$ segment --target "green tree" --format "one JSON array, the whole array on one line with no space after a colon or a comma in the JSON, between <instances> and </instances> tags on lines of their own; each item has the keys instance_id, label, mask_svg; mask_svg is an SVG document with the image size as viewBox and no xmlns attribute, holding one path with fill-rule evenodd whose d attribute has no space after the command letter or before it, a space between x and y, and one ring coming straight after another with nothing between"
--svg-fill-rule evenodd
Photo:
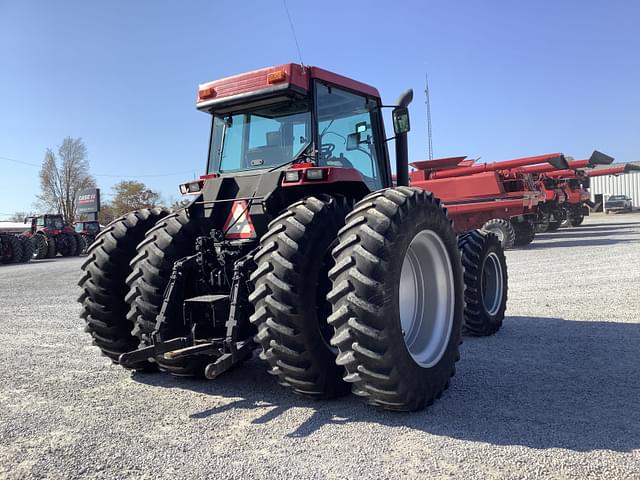
<instances>
[{"instance_id":1,"label":"green tree","mask_svg":"<svg viewBox=\"0 0 640 480\"><path fill-rule=\"evenodd\" d=\"M152 208L159 205L160 195L147 187L144 183L136 181L122 181L112 187L114 194L113 201L107 206L111 208L115 217L119 216L134 210L145 208Z\"/></svg>"}]
</instances>

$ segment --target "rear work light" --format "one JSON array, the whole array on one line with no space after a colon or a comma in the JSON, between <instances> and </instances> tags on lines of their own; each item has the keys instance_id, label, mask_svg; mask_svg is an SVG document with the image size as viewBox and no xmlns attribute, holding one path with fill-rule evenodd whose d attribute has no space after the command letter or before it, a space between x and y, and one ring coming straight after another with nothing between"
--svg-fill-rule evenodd
<instances>
[{"instance_id":1,"label":"rear work light","mask_svg":"<svg viewBox=\"0 0 640 480\"><path fill-rule=\"evenodd\" d=\"M282 82L286 80L286 74L285 70L279 70L272 72L267 75L267 83L269 84L273 84Z\"/></svg>"},{"instance_id":2,"label":"rear work light","mask_svg":"<svg viewBox=\"0 0 640 480\"><path fill-rule=\"evenodd\" d=\"M324 169L307 169L306 172L306 178L309 180L322 180L325 178L325 174L326 170Z\"/></svg>"},{"instance_id":3,"label":"rear work light","mask_svg":"<svg viewBox=\"0 0 640 480\"><path fill-rule=\"evenodd\" d=\"M189 183L181 184L180 187L180 192L184 195L195 194L199 193L202 188L202 184L201 181L194 181Z\"/></svg>"},{"instance_id":4,"label":"rear work light","mask_svg":"<svg viewBox=\"0 0 640 480\"><path fill-rule=\"evenodd\" d=\"M285 171L285 177L284 181L287 182L298 182L300 179L300 171L296 170Z\"/></svg>"}]
</instances>

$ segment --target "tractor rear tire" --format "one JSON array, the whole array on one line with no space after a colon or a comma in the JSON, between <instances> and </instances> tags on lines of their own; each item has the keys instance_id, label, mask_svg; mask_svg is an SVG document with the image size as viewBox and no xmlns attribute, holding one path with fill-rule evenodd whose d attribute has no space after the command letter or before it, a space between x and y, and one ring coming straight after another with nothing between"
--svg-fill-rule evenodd
<instances>
[{"instance_id":1,"label":"tractor rear tire","mask_svg":"<svg viewBox=\"0 0 640 480\"><path fill-rule=\"evenodd\" d=\"M56 257L58 252L57 251L56 240L55 236L47 235L47 249L46 258L52 258Z\"/></svg>"},{"instance_id":2,"label":"tractor rear tire","mask_svg":"<svg viewBox=\"0 0 640 480\"><path fill-rule=\"evenodd\" d=\"M30 262L34 255L35 248L33 243L29 237L22 235L18 237L22 244L23 250L22 256L20 262L22 263L26 263Z\"/></svg>"},{"instance_id":3,"label":"tractor rear tire","mask_svg":"<svg viewBox=\"0 0 640 480\"><path fill-rule=\"evenodd\" d=\"M549 222L546 232L553 232L557 231L560 227L562 222L560 221L551 221L553 222Z\"/></svg>"},{"instance_id":4,"label":"tractor rear tire","mask_svg":"<svg viewBox=\"0 0 640 480\"><path fill-rule=\"evenodd\" d=\"M136 210L113 221L100 233L88 251L88 256L81 267L83 274L78 284L83 291L78 300L83 306L81 316L87 324L85 329L93 338L94 345L98 346L103 354L117 364L120 355L136 349L141 341L131 333L133 326L126 318L129 307L124 298L128 290L125 280L131 271L129 263L136 253L136 247L144 237L145 232L153 226L156 222L168 213L162 208ZM155 366L145 362L135 369L142 370L151 369Z\"/></svg>"},{"instance_id":5,"label":"tractor rear tire","mask_svg":"<svg viewBox=\"0 0 640 480\"><path fill-rule=\"evenodd\" d=\"M482 229L486 231L494 233L498 238L504 250L511 249L515 241L516 234L514 228L509 220L495 218L488 221L483 225Z\"/></svg>"},{"instance_id":6,"label":"tractor rear tire","mask_svg":"<svg viewBox=\"0 0 640 480\"><path fill-rule=\"evenodd\" d=\"M87 251L87 244L85 238L80 234L74 234L74 235L76 243L76 248L77 246L74 256L79 256Z\"/></svg>"},{"instance_id":7,"label":"tractor rear tire","mask_svg":"<svg viewBox=\"0 0 640 480\"><path fill-rule=\"evenodd\" d=\"M464 268L465 302L463 334L473 336L487 336L495 334L501 327L503 323L507 300L508 278L506 260L500 241L493 233L475 229L460 236L458 242L461 253L462 264Z\"/></svg>"},{"instance_id":8,"label":"tractor rear tire","mask_svg":"<svg viewBox=\"0 0 640 480\"><path fill-rule=\"evenodd\" d=\"M536 228L534 222L528 218L523 221L519 222L514 222L513 226L516 233L516 237L514 243L514 247L520 247L525 246L529 244L534 240L536 232Z\"/></svg>"},{"instance_id":9,"label":"tractor rear tire","mask_svg":"<svg viewBox=\"0 0 640 480\"><path fill-rule=\"evenodd\" d=\"M422 409L441 396L455 372L455 363L459 358L459 346L463 319L464 297L462 266L452 223L438 199L422 189L405 187L395 187L375 192L363 198L346 218L346 225L339 231L339 242L333 251L336 264L329 273L334 286L327 297L334 308L328 322L336 329L331 343L338 348L337 364L345 367L347 374L343 380L352 383L352 392L365 398L369 404L391 410L410 411Z\"/></svg>"},{"instance_id":10,"label":"tractor rear tire","mask_svg":"<svg viewBox=\"0 0 640 480\"><path fill-rule=\"evenodd\" d=\"M75 256L78 247L75 236L72 234L64 233L56 236L56 246L59 253L64 257Z\"/></svg>"},{"instance_id":11,"label":"tractor rear tire","mask_svg":"<svg viewBox=\"0 0 640 480\"><path fill-rule=\"evenodd\" d=\"M260 249L255 256L257 267L251 277L255 288L249 299L254 306L255 313L251 317L251 322L259 329L255 339L263 348L260 357L269 364L269 373L277 377L280 384L303 396L316 399L338 397L350 392L351 386L342 379L345 373L344 367L335 364L337 352L330 344L334 331L326 321L331 312L331 307L326 298L331 286L327 273L334 264L331 254L339 229L344 225L345 217L354 204L339 196L320 195L301 200L288 207L286 211L269 224L269 231L260 239Z\"/></svg>"},{"instance_id":12,"label":"tractor rear tire","mask_svg":"<svg viewBox=\"0 0 640 480\"><path fill-rule=\"evenodd\" d=\"M23 249L22 243L18 237L18 236L12 234L8 234L3 236L3 241L8 245L8 249L11 253L9 254L11 255L4 258L3 263L10 264L20 263L22 261Z\"/></svg>"},{"instance_id":13,"label":"tractor rear tire","mask_svg":"<svg viewBox=\"0 0 640 480\"><path fill-rule=\"evenodd\" d=\"M47 257L48 249L48 240L46 236L39 233L35 233L31 238L34 248L34 259L43 259Z\"/></svg>"},{"instance_id":14,"label":"tractor rear tire","mask_svg":"<svg viewBox=\"0 0 640 480\"><path fill-rule=\"evenodd\" d=\"M200 234L197 221L193 221L186 210L182 209L165 217L146 233L144 239L138 246L136 254L131 261L131 273L126 280L129 291L125 299L129 306L127 318L134 325L133 334L144 344L150 345L152 341L151 335L156 327L156 319L161 310L165 290L168 285L175 261L195 253L195 239ZM177 376L202 376L207 363L210 363L210 358L201 356L166 359L162 354L155 359L159 368ZM190 333L185 331L184 335Z\"/></svg>"}]
</instances>

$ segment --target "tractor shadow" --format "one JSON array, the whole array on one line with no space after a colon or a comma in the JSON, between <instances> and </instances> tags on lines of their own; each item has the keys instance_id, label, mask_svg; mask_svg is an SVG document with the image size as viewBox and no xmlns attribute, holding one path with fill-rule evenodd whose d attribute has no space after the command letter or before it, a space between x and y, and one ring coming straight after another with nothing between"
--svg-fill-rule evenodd
<instances>
[{"instance_id":1,"label":"tractor shadow","mask_svg":"<svg viewBox=\"0 0 640 480\"><path fill-rule=\"evenodd\" d=\"M497 445L519 445L537 449L562 448L578 451L602 449L625 452L640 448L640 362L638 358L640 339L640 325L608 322L570 321L557 318L525 317L506 318L504 327L497 335L486 338L466 338L461 348L462 358L450 389L434 405L423 411L412 413L391 413L369 407L352 395L333 401L311 401L289 393L277 384L274 378L266 374L261 362L253 360L212 382L188 380L162 375L136 375L134 380L171 389L187 389L211 395L214 406L206 410L192 413L189 418L200 421L238 408L256 412L255 424L275 422L290 409L308 408L311 414L286 436L307 437L327 425L341 425L359 422L414 429L436 435Z\"/></svg>"},{"instance_id":2,"label":"tractor shadow","mask_svg":"<svg viewBox=\"0 0 640 480\"><path fill-rule=\"evenodd\" d=\"M583 238L573 240L547 241L550 237L539 238L537 243L535 240L530 244L523 248L518 247L518 249L535 250L564 247L583 247L606 246L628 243L640 243L640 239L615 239L611 238L607 239L598 239L584 238L587 235L583 235Z\"/></svg>"},{"instance_id":3,"label":"tractor shadow","mask_svg":"<svg viewBox=\"0 0 640 480\"><path fill-rule=\"evenodd\" d=\"M640 235L640 231L628 229L618 230L589 231L575 230L564 230L564 229L556 232L536 234L535 240L568 239L574 238L583 239L586 237L589 239L601 237L608 237L614 235Z\"/></svg>"}]
</instances>

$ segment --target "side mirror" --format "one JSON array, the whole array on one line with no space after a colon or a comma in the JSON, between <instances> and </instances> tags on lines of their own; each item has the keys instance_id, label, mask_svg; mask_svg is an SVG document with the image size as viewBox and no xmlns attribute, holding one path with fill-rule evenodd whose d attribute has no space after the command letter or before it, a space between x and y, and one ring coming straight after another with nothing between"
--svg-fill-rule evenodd
<instances>
[{"instance_id":1,"label":"side mirror","mask_svg":"<svg viewBox=\"0 0 640 480\"><path fill-rule=\"evenodd\" d=\"M351 151L356 150L358 149L359 141L359 133L352 133L348 135L347 134L347 138L346 147L347 151Z\"/></svg>"},{"instance_id":2,"label":"side mirror","mask_svg":"<svg viewBox=\"0 0 640 480\"><path fill-rule=\"evenodd\" d=\"M396 136L402 134L406 133L410 131L410 124L409 113L408 108L404 107L396 107L392 112L392 118L393 122L394 132Z\"/></svg>"}]
</instances>

